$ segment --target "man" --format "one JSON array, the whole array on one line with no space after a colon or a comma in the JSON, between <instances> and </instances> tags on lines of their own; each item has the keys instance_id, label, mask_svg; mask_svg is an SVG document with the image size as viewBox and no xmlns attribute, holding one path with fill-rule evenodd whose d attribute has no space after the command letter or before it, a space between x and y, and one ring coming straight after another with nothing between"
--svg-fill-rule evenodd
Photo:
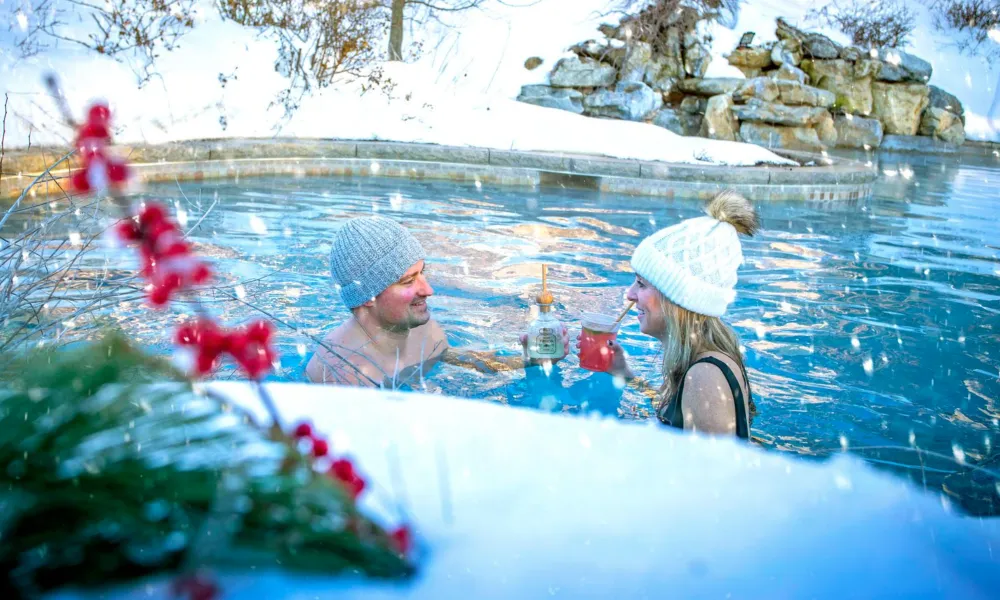
<instances>
[{"instance_id":1,"label":"man","mask_svg":"<svg viewBox=\"0 0 1000 600\"><path fill-rule=\"evenodd\" d=\"M397 387L420 376L440 360L489 372L523 368L527 362L521 357L499 357L493 352L455 351L450 349L444 330L431 317L427 301L435 292L424 275L425 251L410 232L393 220L378 216L349 219L342 227L334 240L331 252L331 272L344 304L352 311L352 317L329 333L308 364L306 373L311 382L355 385ZM563 329L564 346L568 349L568 335Z\"/></svg>"}]
</instances>

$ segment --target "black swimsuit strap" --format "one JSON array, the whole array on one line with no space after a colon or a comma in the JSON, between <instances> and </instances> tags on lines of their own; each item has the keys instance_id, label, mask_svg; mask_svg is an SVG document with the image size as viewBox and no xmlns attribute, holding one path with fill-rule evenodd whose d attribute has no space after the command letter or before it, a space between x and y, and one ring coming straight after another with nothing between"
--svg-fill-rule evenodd
<instances>
[{"instance_id":1,"label":"black swimsuit strap","mask_svg":"<svg viewBox=\"0 0 1000 600\"><path fill-rule=\"evenodd\" d=\"M749 439L749 420L747 414L747 410L742 389L736 376L728 365L723 361L714 357L705 357L694 362L691 366L701 363L709 363L720 369L729 384L734 401L736 413L736 429L737 437L744 439ZM686 374L685 372L672 403L665 412L668 413L664 421L673 426L683 428L683 414L680 408Z\"/></svg>"}]
</instances>

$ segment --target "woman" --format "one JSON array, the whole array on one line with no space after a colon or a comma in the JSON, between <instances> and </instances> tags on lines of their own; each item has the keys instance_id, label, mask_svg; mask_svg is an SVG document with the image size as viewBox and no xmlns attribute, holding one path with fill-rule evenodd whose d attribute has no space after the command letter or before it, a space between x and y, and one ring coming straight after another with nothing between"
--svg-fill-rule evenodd
<instances>
[{"instance_id":1,"label":"woman","mask_svg":"<svg viewBox=\"0 0 1000 600\"><path fill-rule=\"evenodd\" d=\"M660 340L663 346L662 383L656 394L660 403L656 415L663 423L673 427L716 434L736 434L739 438L749 439L750 422L755 409L737 335L721 318L734 298L737 271L743 260L739 234L751 236L760 228L757 216L749 201L734 191L724 191L716 196L708 206L708 216L689 219L655 233L642 241L635 251L631 263L637 277L627 293L627 299L636 303L641 331ZM621 346L613 342L614 361L610 372L624 377L639 387L650 387L633 376Z\"/></svg>"}]
</instances>

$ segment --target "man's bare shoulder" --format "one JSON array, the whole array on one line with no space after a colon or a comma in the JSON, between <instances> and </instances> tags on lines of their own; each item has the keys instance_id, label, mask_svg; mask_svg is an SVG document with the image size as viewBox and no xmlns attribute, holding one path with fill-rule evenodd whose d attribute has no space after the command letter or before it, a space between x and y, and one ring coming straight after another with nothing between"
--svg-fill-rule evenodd
<instances>
[{"instance_id":1,"label":"man's bare shoulder","mask_svg":"<svg viewBox=\"0 0 1000 600\"><path fill-rule=\"evenodd\" d=\"M347 319L325 335L323 339L324 344L335 347L340 347L355 350L361 346L367 339L362 330L353 319Z\"/></svg>"},{"instance_id":2,"label":"man's bare shoulder","mask_svg":"<svg viewBox=\"0 0 1000 600\"><path fill-rule=\"evenodd\" d=\"M426 323L415 330L420 332L421 337L429 355L437 355L449 349L449 345L446 333L442 327L435 319L431 319Z\"/></svg>"},{"instance_id":3,"label":"man's bare shoulder","mask_svg":"<svg viewBox=\"0 0 1000 600\"><path fill-rule=\"evenodd\" d=\"M365 377L371 378L379 372L376 364L362 351L369 341L353 320L347 320L325 335L306 368L307 377L313 382L326 383L365 384Z\"/></svg>"},{"instance_id":4,"label":"man's bare shoulder","mask_svg":"<svg viewBox=\"0 0 1000 600\"><path fill-rule=\"evenodd\" d=\"M443 328L438 321L434 319L430 319L424 326L426 329L426 335L431 338L438 339L442 339L446 341L446 334Z\"/></svg>"}]
</instances>

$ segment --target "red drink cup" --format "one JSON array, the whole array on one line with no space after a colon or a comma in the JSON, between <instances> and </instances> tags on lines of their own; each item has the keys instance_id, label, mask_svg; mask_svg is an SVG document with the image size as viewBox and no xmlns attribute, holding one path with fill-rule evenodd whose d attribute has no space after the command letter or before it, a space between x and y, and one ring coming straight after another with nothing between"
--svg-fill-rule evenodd
<instances>
[{"instance_id":1,"label":"red drink cup","mask_svg":"<svg viewBox=\"0 0 1000 600\"><path fill-rule=\"evenodd\" d=\"M593 313L584 313L582 320L582 329L579 358L581 367L588 370L599 372L609 372L612 366L613 352L609 342L616 339L619 323L615 321L614 317Z\"/></svg>"}]
</instances>

